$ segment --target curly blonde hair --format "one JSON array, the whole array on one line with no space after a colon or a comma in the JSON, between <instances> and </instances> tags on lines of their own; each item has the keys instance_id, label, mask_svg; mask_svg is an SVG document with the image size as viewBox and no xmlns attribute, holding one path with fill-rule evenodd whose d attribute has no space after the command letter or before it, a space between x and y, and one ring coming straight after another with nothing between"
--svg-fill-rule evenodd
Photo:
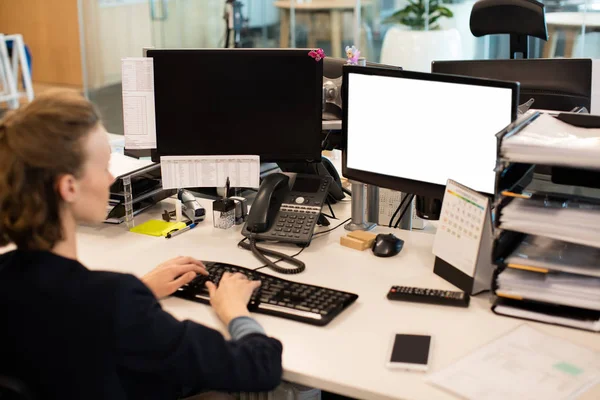
<instances>
[{"instance_id":1,"label":"curly blonde hair","mask_svg":"<svg viewBox=\"0 0 600 400\"><path fill-rule=\"evenodd\" d=\"M84 152L84 139L100 122L100 117L94 106L77 92L65 90L47 92L39 96L29 104L8 113L0 122L0 246L14 243L19 248L33 250L50 250L63 236L60 218L61 197L57 190L58 179L64 174L80 175L86 156Z\"/></svg>"}]
</instances>

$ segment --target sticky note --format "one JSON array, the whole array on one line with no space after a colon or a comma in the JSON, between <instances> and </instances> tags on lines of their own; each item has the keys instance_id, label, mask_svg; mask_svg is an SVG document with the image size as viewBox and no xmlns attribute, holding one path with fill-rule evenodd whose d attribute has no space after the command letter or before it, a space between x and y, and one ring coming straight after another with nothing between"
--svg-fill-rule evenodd
<instances>
[{"instance_id":1,"label":"sticky note","mask_svg":"<svg viewBox=\"0 0 600 400\"><path fill-rule=\"evenodd\" d=\"M149 235L154 236L166 236L170 231L181 229L187 226L184 222L168 222L161 220L151 220L142 224L130 229L131 232Z\"/></svg>"},{"instance_id":2,"label":"sticky note","mask_svg":"<svg viewBox=\"0 0 600 400\"><path fill-rule=\"evenodd\" d=\"M563 362L556 364L553 367L561 371L571 375L576 376L584 372L583 371L583 370L569 363Z\"/></svg>"}]
</instances>

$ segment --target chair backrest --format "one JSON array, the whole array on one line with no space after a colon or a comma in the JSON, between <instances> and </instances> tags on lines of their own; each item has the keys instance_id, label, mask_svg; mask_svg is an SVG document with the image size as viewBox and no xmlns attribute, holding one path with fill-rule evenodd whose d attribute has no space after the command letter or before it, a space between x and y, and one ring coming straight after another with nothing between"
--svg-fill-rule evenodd
<instances>
[{"instance_id":1,"label":"chair backrest","mask_svg":"<svg viewBox=\"0 0 600 400\"><path fill-rule=\"evenodd\" d=\"M33 392L24 382L17 378L11 376L0 374L0 400L35 400L36 398Z\"/></svg>"},{"instance_id":2,"label":"chair backrest","mask_svg":"<svg viewBox=\"0 0 600 400\"><path fill-rule=\"evenodd\" d=\"M528 36L537 37L544 40L548 40L548 33L546 24L544 4L534 0L479 0L472 8L470 19L470 28L473 35L477 37L493 34L510 34L510 58L519 58L519 54L524 58L528 58Z\"/></svg>"}]
</instances>

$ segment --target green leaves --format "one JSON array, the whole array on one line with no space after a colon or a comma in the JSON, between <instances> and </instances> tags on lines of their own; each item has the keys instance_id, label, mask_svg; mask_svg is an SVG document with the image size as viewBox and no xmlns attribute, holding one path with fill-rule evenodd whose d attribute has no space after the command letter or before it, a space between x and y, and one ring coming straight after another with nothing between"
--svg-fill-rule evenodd
<instances>
[{"instance_id":1,"label":"green leaves","mask_svg":"<svg viewBox=\"0 0 600 400\"><path fill-rule=\"evenodd\" d=\"M385 24L401 24L409 27L414 30L421 30L425 29L425 18L428 17L429 29L432 30L436 30L440 28L437 22L440 18L449 18L453 17L452 11L440 4L440 0L428 0L429 4L429 13L426 17L426 0L408 0L409 4L404 8L395 12L390 16L382 21Z\"/></svg>"}]
</instances>

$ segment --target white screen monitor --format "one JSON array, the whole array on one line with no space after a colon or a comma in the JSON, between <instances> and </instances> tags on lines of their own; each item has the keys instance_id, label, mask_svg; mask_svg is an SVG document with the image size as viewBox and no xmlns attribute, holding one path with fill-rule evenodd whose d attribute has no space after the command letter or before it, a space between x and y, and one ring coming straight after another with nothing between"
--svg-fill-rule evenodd
<instances>
[{"instance_id":1,"label":"white screen monitor","mask_svg":"<svg viewBox=\"0 0 600 400\"><path fill-rule=\"evenodd\" d=\"M421 196L441 198L448 179L454 180L472 189L485 194L494 194L497 150L496 134L516 119L519 91L519 83L444 75L360 67L344 67L343 129L345 144L343 163L343 175L349 179Z\"/></svg>"}]
</instances>

